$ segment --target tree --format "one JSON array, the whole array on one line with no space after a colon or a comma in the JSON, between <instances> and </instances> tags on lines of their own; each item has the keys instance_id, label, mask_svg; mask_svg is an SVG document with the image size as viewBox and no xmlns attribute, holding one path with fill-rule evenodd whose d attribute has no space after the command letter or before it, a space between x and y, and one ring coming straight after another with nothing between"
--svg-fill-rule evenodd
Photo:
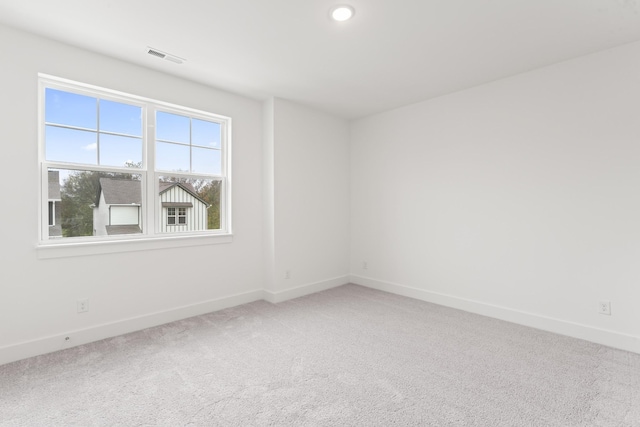
<instances>
[{"instance_id":1,"label":"tree","mask_svg":"<svg viewBox=\"0 0 640 427\"><path fill-rule=\"evenodd\" d=\"M141 175L133 173L113 173L90 171L75 171L68 176L61 189L61 225L63 237L88 236L93 235L93 210L92 205L96 203L99 195L99 179L103 177L120 179L137 180L141 180ZM126 162L125 166L131 168L139 168L142 163Z\"/></svg>"},{"instance_id":2,"label":"tree","mask_svg":"<svg viewBox=\"0 0 640 427\"><path fill-rule=\"evenodd\" d=\"M197 190L199 196L210 205L208 212L208 220L207 229L220 229L220 205L221 181L210 181Z\"/></svg>"},{"instance_id":3,"label":"tree","mask_svg":"<svg viewBox=\"0 0 640 427\"><path fill-rule=\"evenodd\" d=\"M99 180L104 177L109 178L133 180L140 180L142 175L134 173L85 171L74 171L65 180L61 189L61 225L63 237L88 236L93 235L93 206L98 201L100 185ZM160 182L178 182L189 184L200 198L209 204L207 229L220 229L220 204L221 182L213 180L170 177L162 177ZM125 166L134 169L139 168L141 163L126 162Z\"/></svg>"},{"instance_id":4,"label":"tree","mask_svg":"<svg viewBox=\"0 0 640 427\"><path fill-rule=\"evenodd\" d=\"M73 173L69 175L61 189L61 224L62 232L64 237L84 236L89 236L93 235L93 210L90 205L95 203L99 188L99 180L103 173L92 171L82 171Z\"/></svg>"}]
</instances>

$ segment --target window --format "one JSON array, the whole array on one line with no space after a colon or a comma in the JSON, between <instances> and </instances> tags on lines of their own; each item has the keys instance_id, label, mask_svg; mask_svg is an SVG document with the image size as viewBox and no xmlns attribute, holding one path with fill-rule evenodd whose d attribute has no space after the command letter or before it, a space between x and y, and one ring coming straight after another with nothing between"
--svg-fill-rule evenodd
<instances>
[{"instance_id":1,"label":"window","mask_svg":"<svg viewBox=\"0 0 640 427\"><path fill-rule=\"evenodd\" d=\"M230 180L227 174L230 148L230 118L135 96L46 76L40 76L41 115L39 160L42 173L41 218L41 243L128 240L142 238L161 238L169 235L198 236L230 234Z\"/></svg>"},{"instance_id":2,"label":"window","mask_svg":"<svg viewBox=\"0 0 640 427\"><path fill-rule=\"evenodd\" d=\"M176 208L174 207L168 207L167 210L167 225L187 225L187 208L183 207ZM176 211L177 208L177 213ZM177 222L176 220L177 217Z\"/></svg>"},{"instance_id":3,"label":"window","mask_svg":"<svg viewBox=\"0 0 640 427\"><path fill-rule=\"evenodd\" d=\"M48 225L50 226L54 226L55 224L55 207L54 202L50 201L48 203Z\"/></svg>"},{"instance_id":4,"label":"window","mask_svg":"<svg viewBox=\"0 0 640 427\"><path fill-rule=\"evenodd\" d=\"M178 224L184 225L185 223L186 225L186 208L178 208Z\"/></svg>"}]
</instances>

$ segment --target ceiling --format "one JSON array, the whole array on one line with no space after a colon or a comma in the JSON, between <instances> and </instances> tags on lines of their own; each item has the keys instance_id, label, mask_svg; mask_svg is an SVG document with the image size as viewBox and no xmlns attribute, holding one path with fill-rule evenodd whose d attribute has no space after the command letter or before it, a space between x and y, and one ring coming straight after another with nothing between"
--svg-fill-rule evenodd
<instances>
[{"instance_id":1,"label":"ceiling","mask_svg":"<svg viewBox=\"0 0 640 427\"><path fill-rule=\"evenodd\" d=\"M305 104L348 119L357 118L449 93L575 57L623 44L640 40L640 3L633 0L181 0L0 0L0 23L151 68L258 99L276 96ZM329 9L337 3L348 3L356 8L355 18L346 22L334 22L329 19ZM180 65L147 55L147 46L187 59Z\"/></svg>"}]
</instances>

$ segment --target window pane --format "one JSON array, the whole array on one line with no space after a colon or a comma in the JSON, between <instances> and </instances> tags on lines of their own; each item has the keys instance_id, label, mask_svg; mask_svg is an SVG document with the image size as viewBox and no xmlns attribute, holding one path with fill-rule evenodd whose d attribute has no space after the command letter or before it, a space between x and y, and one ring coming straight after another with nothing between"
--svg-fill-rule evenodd
<instances>
[{"instance_id":1,"label":"window pane","mask_svg":"<svg viewBox=\"0 0 640 427\"><path fill-rule=\"evenodd\" d=\"M134 235L149 229L148 238L165 237L163 233L194 233L209 230L223 230L229 222L221 211L227 212L226 203L221 203L221 192L230 197L226 190L227 149L231 149L230 120L220 116L125 94L115 95L110 90L43 77L39 79L40 120L39 159L50 177L41 177L45 187L40 194L40 233L45 238L60 238L60 243L77 236L106 236L93 241L99 242L114 234ZM151 185L142 187L142 181ZM153 204L145 207L143 201Z\"/></svg>"},{"instance_id":2,"label":"window pane","mask_svg":"<svg viewBox=\"0 0 640 427\"><path fill-rule=\"evenodd\" d=\"M197 119L192 119L192 144L194 145L213 148L220 148L221 136L220 125L221 124Z\"/></svg>"},{"instance_id":3,"label":"window pane","mask_svg":"<svg viewBox=\"0 0 640 427\"><path fill-rule=\"evenodd\" d=\"M199 148L194 146L192 149L192 172L221 175L221 155L219 150Z\"/></svg>"},{"instance_id":4,"label":"window pane","mask_svg":"<svg viewBox=\"0 0 640 427\"><path fill-rule=\"evenodd\" d=\"M55 206L54 202L50 201L48 203L48 222L49 226L53 226L55 223L54 219L55 217Z\"/></svg>"},{"instance_id":5,"label":"window pane","mask_svg":"<svg viewBox=\"0 0 640 427\"><path fill-rule=\"evenodd\" d=\"M185 146L176 144L158 142L156 146L156 169L159 170L188 172L190 169L189 165L190 163L189 158L190 156L189 151L189 146Z\"/></svg>"},{"instance_id":6,"label":"window pane","mask_svg":"<svg viewBox=\"0 0 640 427\"><path fill-rule=\"evenodd\" d=\"M190 121L188 117L178 115L164 112L157 112L156 117L156 139L169 141L180 142L187 144L190 144Z\"/></svg>"},{"instance_id":7,"label":"window pane","mask_svg":"<svg viewBox=\"0 0 640 427\"><path fill-rule=\"evenodd\" d=\"M97 165L97 134L94 132L69 129L52 126L46 126L45 135L46 155L46 159L50 161L58 161L74 163L90 164Z\"/></svg>"},{"instance_id":8,"label":"window pane","mask_svg":"<svg viewBox=\"0 0 640 427\"><path fill-rule=\"evenodd\" d=\"M142 140L138 138L125 137L106 134L100 134L100 164L111 166L124 166L140 168L142 164Z\"/></svg>"},{"instance_id":9,"label":"window pane","mask_svg":"<svg viewBox=\"0 0 640 427\"><path fill-rule=\"evenodd\" d=\"M46 122L91 129L96 130L97 126L97 99L92 97L85 96L53 89L47 88L45 92L45 120Z\"/></svg>"},{"instance_id":10,"label":"window pane","mask_svg":"<svg viewBox=\"0 0 640 427\"><path fill-rule=\"evenodd\" d=\"M62 229L60 224L61 212L61 190L60 171L49 169L48 174L47 199L48 199L48 230L49 238L56 238L62 236Z\"/></svg>"},{"instance_id":11,"label":"window pane","mask_svg":"<svg viewBox=\"0 0 640 427\"><path fill-rule=\"evenodd\" d=\"M202 180L198 190L199 197L209 205L207 219L207 230L215 230L220 229L221 190L222 182L217 180Z\"/></svg>"},{"instance_id":12,"label":"window pane","mask_svg":"<svg viewBox=\"0 0 640 427\"><path fill-rule=\"evenodd\" d=\"M53 216L56 225L49 227L49 238L63 238L85 236L105 236L127 234L137 234L142 232L141 210L142 200L141 175L112 173L82 170L48 169L48 190L47 197L54 209Z\"/></svg>"},{"instance_id":13,"label":"window pane","mask_svg":"<svg viewBox=\"0 0 640 427\"><path fill-rule=\"evenodd\" d=\"M198 178L191 179L163 176L159 180L161 216L160 221L161 226L160 233L171 233L220 229L220 199L221 185L220 181Z\"/></svg>"},{"instance_id":14,"label":"window pane","mask_svg":"<svg viewBox=\"0 0 640 427\"><path fill-rule=\"evenodd\" d=\"M100 100L99 111L100 109L100 130L105 131L142 137L142 111L141 107L105 100Z\"/></svg>"}]
</instances>

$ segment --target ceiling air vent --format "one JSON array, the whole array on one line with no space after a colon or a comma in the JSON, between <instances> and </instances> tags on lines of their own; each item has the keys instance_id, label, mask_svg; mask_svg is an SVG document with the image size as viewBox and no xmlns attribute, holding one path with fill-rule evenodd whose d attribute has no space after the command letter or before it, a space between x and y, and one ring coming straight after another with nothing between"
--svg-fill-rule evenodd
<instances>
[{"instance_id":1,"label":"ceiling air vent","mask_svg":"<svg viewBox=\"0 0 640 427\"><path fill-rule=\"evenodd\" d=\"M148 47L147 49L147 53L151 55L178 64L184 63L185 59L160 51L154 48Z\"/></svg>"}]
</instances>

